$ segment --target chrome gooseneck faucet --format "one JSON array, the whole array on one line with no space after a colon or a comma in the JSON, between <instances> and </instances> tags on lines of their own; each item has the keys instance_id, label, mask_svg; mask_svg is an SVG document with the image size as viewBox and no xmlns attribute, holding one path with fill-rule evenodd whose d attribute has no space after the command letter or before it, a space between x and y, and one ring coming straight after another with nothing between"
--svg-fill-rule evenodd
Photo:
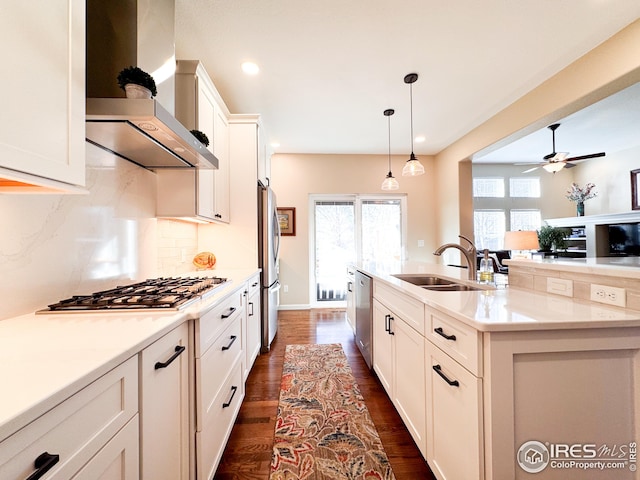
<instances>
[{"instance_id":1,"label":"chrome gooseneck faucet","mask_svg":"<svg viewBox=\"0 0 640 480\"><path fill-rule=\"evenodd\" d=\"M465 257L468 265L468 276L469 280L476 281L477 263L477 251L472 241L460 234L459 237L469 243L469 247L465 248L461 244L451 243L444 244L436 249L432 254L439 256L448 248L455 248L461 251Z\"/></svg>"}]
</instances>

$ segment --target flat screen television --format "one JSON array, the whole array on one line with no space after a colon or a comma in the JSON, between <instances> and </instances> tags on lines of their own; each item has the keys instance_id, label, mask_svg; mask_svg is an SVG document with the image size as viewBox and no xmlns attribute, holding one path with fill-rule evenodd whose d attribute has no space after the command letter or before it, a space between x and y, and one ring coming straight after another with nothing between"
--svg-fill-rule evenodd
<instances>
[{"instance_id":1,"label":"flat screen television","mask_svg":"<svg viewBox=\"0 0 640 480\"><path fill-rule=\"evenodd\" d=\"M640 226L639 222L634 224L621 224L609 225L608 229L609 235L609 254L613 256L640 256Z\"/></svg>"}]
</instances>

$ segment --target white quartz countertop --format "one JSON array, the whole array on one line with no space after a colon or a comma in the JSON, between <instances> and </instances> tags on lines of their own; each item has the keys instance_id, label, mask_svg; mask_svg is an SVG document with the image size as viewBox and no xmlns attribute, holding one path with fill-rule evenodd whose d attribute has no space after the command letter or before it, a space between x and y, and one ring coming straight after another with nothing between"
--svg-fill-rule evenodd
<instances>
[{"instance_id":1,"label":"white quartz countertop","mask_svg":"<svg viewBox=\"0 0 640 480\"><path fill-rule=\"evenodd\" d=\"M163 312L136 311L113 313L79 313L31 314L0 321L0 337L2 344L0 351L0 383L3 393L0 397L0 441L47 411L77 391L137 353L185 321L199 316L217 305L220 300L260 270L254 269L240 269L227 271L213 270L189 273L184 276L215 276L229 278L229 282L215 290L214 294L179 311Z\"/></svg>"},{"instance_id":2,"label":"white quartz countertop","mask_svg":"<svg viewBox=\"0 0 640 480\"><path fill-rule=\"evenodd\" d=\"M407 262L378 264L356 265L357 269L380 281L397 288L427 305L446 313L475 328L480 331L488 332L620 327L640 327L640 312L617 307L613 307L552 294L541 293L510 287L493 288L475 291L453 291L441 292L427 290L394 277L393 274L431 274L464 283L486 288L468 280L466 269L426 263Z\"/></svg>"},{"instance_id":3,"label":"white quartz countertop","mask_svg":"<svg viewBox=\"0 0 640 480\"><path fill-rule=\"evenodd\" d=\"M640 257L607 257L585 258L561 258L527 259L506 259L504 263L510 266L543 268L550 270L602 275L617 277L640 279Z\"/></svg>"}]
</instances>

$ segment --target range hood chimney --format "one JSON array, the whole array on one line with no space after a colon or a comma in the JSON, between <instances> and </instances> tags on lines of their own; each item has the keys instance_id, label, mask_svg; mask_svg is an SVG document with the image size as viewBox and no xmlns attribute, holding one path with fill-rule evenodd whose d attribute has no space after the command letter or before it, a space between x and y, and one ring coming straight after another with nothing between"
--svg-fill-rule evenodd
<instances>
[{"instance_id":1,"label":"range hood chimney","mask_svg":"<svg viewBox=\"0 0 640 480\"><path fill-rule=\"evenodd\" d=\"M183 167L218 168L218 159L203 145L174 117L175 89L175 9L174 0L87 0L86 13L87 17L86 140L123 158L149 169ZM117 83L118 73L127 66L137 66L152 75L157 84L158 96L154 99L127 99Z\"/></svg>"}]
</instances>

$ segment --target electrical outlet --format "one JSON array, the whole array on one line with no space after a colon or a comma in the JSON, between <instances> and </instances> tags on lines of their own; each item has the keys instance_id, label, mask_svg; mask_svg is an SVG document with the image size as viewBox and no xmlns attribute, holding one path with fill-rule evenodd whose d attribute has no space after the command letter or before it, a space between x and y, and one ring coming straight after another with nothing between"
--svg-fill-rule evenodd
<instances>
[{"instance_id":1,"label":"electrical outlet","mask_svg":"<svg viewBox=\"0 0 640 480\"><path fill-rule=\"evenodd\" d=\"M424 247L425 243L424 240L420 239L419 241L418 239L418 247Z\"/></svg>"},{"instance_id":2,"label":"electrical outlet","mask_svg":"<svg viewBox=\"0 0 640 480\"><path fill-rule=\"evenodd\" d=\"M626 292L624 288L613 287L595 284L591 284L591 290L590 299L593 301L621 307L626 307Z\"/></svg>"},{"instance_id":3,"label":"electrical outlet","mask_svg":"<svg viewBox=\"0 0 640 480\"><path fill-rule=\"evenodd\" d=\"M284 293L288 293L289 289L288 285L283 285L283 287Z\"/></svg>"}]
</instances>

